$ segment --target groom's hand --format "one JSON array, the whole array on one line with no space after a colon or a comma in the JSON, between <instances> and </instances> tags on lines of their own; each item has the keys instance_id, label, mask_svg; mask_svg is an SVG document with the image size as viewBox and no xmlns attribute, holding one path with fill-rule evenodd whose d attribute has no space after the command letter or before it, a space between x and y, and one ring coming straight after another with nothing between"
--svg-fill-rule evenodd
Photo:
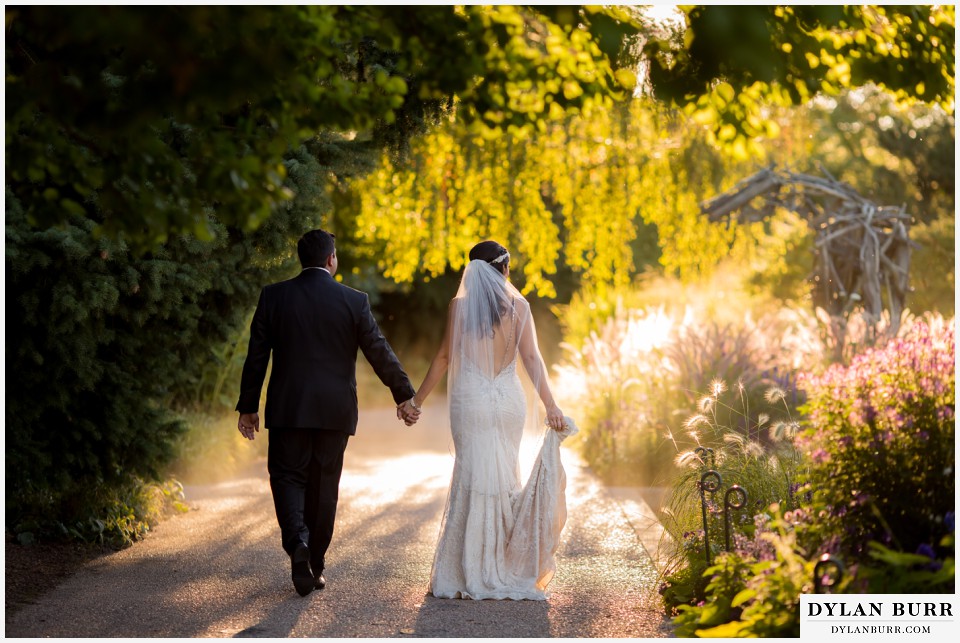
<instances>
[{"instance_id":1,"label":"groom's hand","mask_svg":"<svg viewBox=\"0 0 960 643\"><path fill-rule=\"evenodd\" d=\"M255 432L259 432L259 417L258 413L241 413L238 422L238 429L244 437L250 440L255 440Z\"/></svg>"},{"instance_id":2,"label":"groom's hand","mask_svg":"<svg viewBox=\"0 0 960 643\"><path fill-rule=\"evenodd\" d=\"M420 415L420 411L413 407L409 400L398 405L397 410L397 417L405 422L406 426L411 426L417 422Z\"/></svg>"}]
</instances>

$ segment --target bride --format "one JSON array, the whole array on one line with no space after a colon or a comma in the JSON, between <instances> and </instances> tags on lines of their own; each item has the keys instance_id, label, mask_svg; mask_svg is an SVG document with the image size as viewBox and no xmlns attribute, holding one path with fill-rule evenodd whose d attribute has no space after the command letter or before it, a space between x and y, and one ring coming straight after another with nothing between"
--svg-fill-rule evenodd
<instances>
[{"instance_id":1,"label":"bride","mask_svg":"<svg viewBox=\"0 0 960 643\"><path fill-rule=\"evenodd\" d=\"M444 339L422 383L410 404L418 410L447 371L451 429L455 451L454 468L431 574L430 590L437 598L546 600L546 588L555 570L554 556L566 515L564 491L565 477L559 458L559 441L577 429L563 415L551 394L538 344L529 304L508 280L510 256L504 247L493 241L482 241L472 249L456 296L450 303ZM527 484L522 484L519 453L525 425L541 432L536 400L528 396L516 371L520 361L546 411L547 432Z\"/></svg>"}]
</instances>

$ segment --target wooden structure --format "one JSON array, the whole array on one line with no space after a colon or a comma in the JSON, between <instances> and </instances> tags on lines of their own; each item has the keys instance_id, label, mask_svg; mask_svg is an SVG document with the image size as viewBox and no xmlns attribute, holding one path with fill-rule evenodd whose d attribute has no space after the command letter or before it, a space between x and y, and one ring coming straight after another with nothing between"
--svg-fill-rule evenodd
<instances>
[{"instance_id":1,"label":"wooden structure","mask_svg":"<svg viewBox=\"0 0 960 643\"><path fill-rule=\"evenodd\" d=\"M812 276L813 286L813 305L827 313L835 356L838 360L843 356L849 318L852 312L861 312L867 331L866 342L875 342L880 334L892 336L898 331L908 289L908 273L912 242L909 238L910 215L900 206L878 206L858 193L850 186L834 179L821 167L825 178L768 167L742 181L731 190L703 204L702 211L713 223L735 215L741 223L759 222L781 208L794 211L804 217L815 236L815 256ZM885 310L889 316L889 323L881 333L881 322Z\"/></svg>"}]
</instances>

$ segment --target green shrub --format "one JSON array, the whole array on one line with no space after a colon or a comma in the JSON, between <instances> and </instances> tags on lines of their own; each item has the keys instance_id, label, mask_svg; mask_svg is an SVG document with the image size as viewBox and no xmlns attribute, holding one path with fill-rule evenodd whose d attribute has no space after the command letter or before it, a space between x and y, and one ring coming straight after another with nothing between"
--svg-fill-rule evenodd
<instances>
[{"instance_id":1,"label":"green shrub","mask_svg":"<svg viewBox=\"0 0 960 643\"><path fill-rule=\"evenodd\" d=\"M918 547L918 553L896 551L875 542L869 543L868 559L860 564L857 573L860 588L866 593L919 594L940 593L953 594L955 589L955 533L950 533L941 540L937 549L941 552L939 558L934 547Z\"/></svg>"},{"instance_id":2,"label":"green shrub","mask_svg":"<svg viewBox=\"0 0 960 643\"><path fill-rule=\"evenodd\" d=\"M119 543L129 542L131 533L148 526L145 504L132 499L136 486L164 481L178 441L188 428L181 413L201 409L215 413L233 401L228 381L237 371L236 344L262 285L289 275L296 263L292 250L299 235L318 221L317 204L307 190L253 234L243 235L209 218L216 237L211 243L176 236L150 254L136 255L121 241L112 241L94 233L103 213L75 214L65 226L36 229L16 197L8 189L6 203L7 382L6 387L6 524L15 534L30 533L32 538L74 536L78 525L118 524ZM294 170L305 153L301 148L288 154ZM132 507L136 519L126 520Z\"/></svg>"},{"instance_id":3,"label":"green shrub","mask_svg":"<svg viewBox=\"0 0 960 643\"><path fill-rule=\"evenodd\" d=\"M17 525L17 541L25 546L31 544L42 538L59 537L120 548L128 546L144 537L148 531L167 515L188 510L184 502L183 486L176 480L171 478L159 483L150 483L138 478L132 478L122 485L102 485L73 497L79 503L71 507L71 519L61 520L40 514L40 518L24 518ZM42 503L54 495L48 491L38 493L32 497Z\"/></svg>"}]
</instances>

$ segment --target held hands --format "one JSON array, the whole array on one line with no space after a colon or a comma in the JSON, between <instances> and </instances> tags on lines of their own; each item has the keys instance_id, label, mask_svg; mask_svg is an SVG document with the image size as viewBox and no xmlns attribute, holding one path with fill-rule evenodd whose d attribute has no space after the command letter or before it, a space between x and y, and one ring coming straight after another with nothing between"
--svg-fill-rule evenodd
<instances>
[{"instance_id":1,"label":"held hands","mask_svg":"<svg viewBox=\"0 0 960 643\"><path fill-rule=\"evenodd\" d=\"M250 440L255 440L255 432L259 432L259 417L258 413L241 413L238 422L238 429L244 437Z\"/></svg>"},{"instance_id":2,"label":"held hands","mask_svg":"<svg viewBox=\"0 0 960 643\"><path fill-rule=\"evenodd\" d=\"M397 417L405 422L406 426L411 426L417 422L421 413L420 407L416 405L414 397L397 406Z\"/></svg>"}]
</instances>

